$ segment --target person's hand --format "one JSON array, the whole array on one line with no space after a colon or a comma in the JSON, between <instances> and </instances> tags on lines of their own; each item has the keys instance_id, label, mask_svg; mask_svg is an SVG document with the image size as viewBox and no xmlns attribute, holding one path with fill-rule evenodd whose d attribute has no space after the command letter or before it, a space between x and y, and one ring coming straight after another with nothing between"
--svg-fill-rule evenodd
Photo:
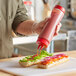
<instances>
[{"instance_id":1,"label":"person's hand","mask_svg":"<svg viewBox=\"0 0 76 76\"><path fill-rule=\"evenodd\" d=\"M58 35L58 33L62 25L61 24L60 22L56 27L55 31L54 36Z\"/></svg>"},{"instance_id":2,"label":"person's hand","mask_svg":"<svg viewBox=\"0 0 76 76\"><path fill-rule=\"evenodd\" d=\"M48 22L48 18L46 18L46 19L40 22L35 24L33 27L33 31L37 33L38 34L40 34L43 28L46 24Z\"/></svg>"},{"instance_id":3,"label":"person's hand","mask_svg":"<svg viewBox=\"0 0 76 76\"><path fill-rule=\"evenodd\" d=\"M49 18L46 18L46 19L38 23L33 27L34 31L38 34L40 34L43 28L44 26L45 28L45 26L49 20ZM60 31L61 23L59 23L56 27L55 31L54 36L58 35L59 29Z\"/></svg>"}]
</instances>

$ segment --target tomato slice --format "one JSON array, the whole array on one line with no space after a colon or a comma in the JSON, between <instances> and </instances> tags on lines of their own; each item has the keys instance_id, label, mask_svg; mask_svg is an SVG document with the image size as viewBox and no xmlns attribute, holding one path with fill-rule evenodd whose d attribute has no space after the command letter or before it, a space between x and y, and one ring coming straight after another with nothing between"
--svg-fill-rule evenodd
<instances>
[{"instance_id":1,"label":"tomato slice","mask_svg":"<svg viewBox=\"0 0 76 76\"><path fill-rule=\"evenodd\" d=\"M55 55L58 59L62 59L66 57L67 59L68 56L64 54L57 54L59 55Z\"/></svg>"},{"instance_id":2,"label":"tomato slice","mask_svg":"<svg viewBox=\"0 0 76 76\"><path fill-rule=\"evenodd\" d=\"M59 60L58 59L57 57L56 57L54 57L52 58L54 62Z\"/></svg>"},{"instance_id":3,"label":"tomato slice","mask_svg":"<svg viewBox=\"0 0 76 76\"><path fill-rule=\"evenodd\" d=\"M33 54L32 59L37 56L39 55L36 55L38 54L34 55Z\"/></svg>"},{"instance_id":4,"label":"tomato slice","mask_svg":"<svg viewBox=\"0 0 76 76\"><path fill-rule=\"evenodd\" d=\"M45 60L40 63L44 65L48 64L53 63L52 59L48 60Z\"/></svg>"},{"instance_id":5,"label":"tomato slice","mask_svg":"<svg viewBox=\"0 0 76 76\"><path fill-rule=\"evenodd\" d=\"M68 58L67 54L65 57L66 58Z\"/></svg>"}]
</instances>

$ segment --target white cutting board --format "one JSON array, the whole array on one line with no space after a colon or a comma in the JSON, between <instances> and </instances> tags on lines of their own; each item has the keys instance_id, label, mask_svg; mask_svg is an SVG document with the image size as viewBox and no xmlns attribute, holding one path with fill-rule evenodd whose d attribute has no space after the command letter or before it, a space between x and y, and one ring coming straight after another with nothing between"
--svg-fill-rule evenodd
<instances>
[{"instance_id":1,"label":"white cutting board","mask_svg":"<svg viewBox=\"0 0 76 76\"><path fill-rule=\"evenodd\" d=\"M35 65L30 67L24 68L20 66L18 62L20 60L18 59L12 60L10 61L0 62L0 69L7 70L5 71L11 72L25 76L42 76L50 74L50 75L53 74L58 73L71 71L75 70L76 72L76 58L70 58L70 60L66 62L53 67L48 69L41 69L36 67L38 66Z\"/></svg>"}]
</instances>

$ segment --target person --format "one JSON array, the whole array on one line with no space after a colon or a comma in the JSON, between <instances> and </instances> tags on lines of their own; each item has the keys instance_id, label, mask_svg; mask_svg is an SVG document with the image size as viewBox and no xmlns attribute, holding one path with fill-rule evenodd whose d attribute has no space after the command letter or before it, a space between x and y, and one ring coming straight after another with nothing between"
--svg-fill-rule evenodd
<instances>
[{"instance_id":1,"label":"person","mask_svg":"<svg viewBox=\"0 0 76 76\"><path fill-rule=\"evenodd\" d=\"M30 34L35 33L39 34L45 25L45 24L48 20L48 18L47 18L44 20L38 23L37 23L34 21L28 18L30 17L27 15L27 11L26 8L25 8L22 0L0 0L0 58L5 58L12 57L13 52L14 53L13 49L14 50L12 38L12 30L17 34L18 33L24 35L32 35ZM55 35L57 35L58 31L60 27L60 25L58 25L56 29Z\"/></svg>"}]
</instances>

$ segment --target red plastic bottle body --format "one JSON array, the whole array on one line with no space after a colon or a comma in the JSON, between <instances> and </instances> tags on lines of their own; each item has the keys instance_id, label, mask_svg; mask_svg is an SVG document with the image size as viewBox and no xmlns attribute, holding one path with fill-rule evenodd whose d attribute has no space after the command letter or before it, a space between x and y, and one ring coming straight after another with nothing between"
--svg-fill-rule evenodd
<instances>
[{"instance_id":1,"label":"red plastic bottle body","mask_svg":"<svg viewBox=\"0 0 76 76\"><path fill-rule=\"evenodd\" d=\"M59 24L61 20L64 15L64 10L65 12L64 8L58 5L56 6L55 6L51 14L51 17L50 17L48 22L43 29L40 34L38 38L37 43L39 46L44 47L42 46L48 47L48 46L50 43L54 35L56 27L58 24L58 22Z\"/></svg>"}]
</instances>

